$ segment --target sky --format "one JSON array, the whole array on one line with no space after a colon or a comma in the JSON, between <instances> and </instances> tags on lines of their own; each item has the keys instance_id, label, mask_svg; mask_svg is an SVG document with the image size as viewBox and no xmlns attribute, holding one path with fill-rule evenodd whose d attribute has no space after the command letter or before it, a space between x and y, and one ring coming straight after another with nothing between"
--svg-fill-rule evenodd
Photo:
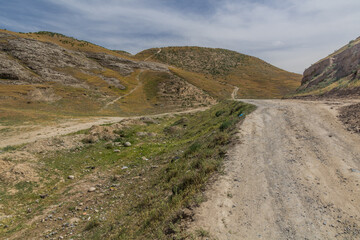
<instances>
[{"instance_id":1,"label":"sky","mask_svg":"<svg viewBox=\"0 0 360 240\"><path fill-rule=\"evenodd\" d=\"M172 46L197 46L223 48L258 57L276 66L292 72L301 73L309 66L356 38L360 36L360 0L354 0L10 0L0 0L0 28L20 32L53 31L97 44L110 49L124 50L134 54L148 48Z\"/></svg>"}]
</instances>

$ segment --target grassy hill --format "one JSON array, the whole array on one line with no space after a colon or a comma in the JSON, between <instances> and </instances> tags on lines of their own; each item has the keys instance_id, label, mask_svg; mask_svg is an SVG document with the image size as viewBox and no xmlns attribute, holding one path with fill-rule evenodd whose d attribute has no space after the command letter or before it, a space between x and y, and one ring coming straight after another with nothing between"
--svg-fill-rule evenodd
<instances>
[{"instance_id":1,"label":"grassy hill","mask_svg":"<svg viewBox=\"0 0 360 240\"><path fill-rule=\"evenodd\" d=\"M87 42L51 32L21 33L0 30L0 124L4 125L19 124L26 122L33 123L70 117L95 116L123 116L165 112L171 110L173 111L211 104L216 101L201 90L172 74L166 66L149 62L140 62L124 51L114 51ZM153 81L147 76L156 74L162 81ZM157 95L150 99L147 95ZM153 84L150 89L148 81Z\"/></svg>"},{"instance_id":2,"label":"grassy hill","mask_svg":"<svg viewBox=\"0 0 360 240\"><path fill-rule=\"evenodd\" d=\"M228 50L197 47L168 47L164 48L156 48L143 51L135 55L135 59L153 61L167 64L172 66L171 71L179 76L184 78L196 86L202 88L211 95L220 98L228 98L231 94L235 86L240 87L237 96L240 98L279 98L295 90L300 84L301 75L288 72L273 66L260 59Z\"/></svg>"},{"instance_id":3,"label":"grassy hill","mask_svg":"<svg viewBox=\"0 0 360 240\"><path fill-rule=\"evenodd\" d=\"M134 56L124 51L107 49L97 45L53 32L19 33L0 29L0 124L5 125L42 122L70 117L95 116L129 116L180 110L212 104L221 99L230 99L235 87L239 88L237 98L280 98L298 87L300 75L290 73L275 67L259 59L228 50L194 47L174 47L146 50Z\"/></svg>"}]
</instances>

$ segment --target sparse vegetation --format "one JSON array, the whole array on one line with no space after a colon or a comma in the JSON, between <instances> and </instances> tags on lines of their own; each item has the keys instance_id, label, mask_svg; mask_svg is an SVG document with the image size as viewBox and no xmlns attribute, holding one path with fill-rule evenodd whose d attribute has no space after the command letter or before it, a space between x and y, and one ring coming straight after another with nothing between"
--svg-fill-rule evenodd
<instances>
[{"instance_id":1,"label":"sparse vegetation","mask_svg":"<svg viewBox=\"0 0 360 240\"><path fill-rule=\"evenodd\" d=\"M279 98L294 91L300 84L301 75L287 72L271 65L257 58L235 52L230 50L195 47L169 47L165 48L161 48L161 52L157 53L158 49L151 49L140 52L135 57L142 60L146 59L150 57L150 60L168 64L175 67L170 69L173 73L205 91L212 96L222 99L229 98L235 86L239 87L238 97L243 98Z\"/></svg>"},{"instance_id":2,"label":"sparse vegetation","mask_svg":"<svg viewBox=\"0 0 360 240\"><path fill-rule=\"evenodd\" d=\"M103 140L85 144L84 147L38 155L37 172L41 178L40 182L32 182L15 185L23 190L11 195L7 191L13 187L11 182L2 182L0 196L8 214L16 217L2 220L0 224L6 224L8 228L0 229L0 233L6 237L25 228L27 236L46 236L45 229L53 229L69 221L69 216L78 218L79 223L71 230L82 239L168 239L172 236L182 236L182 221L186 220L181 209L190 208L202 198L198 195L210 176L221 169L228 142L234 130L230 125L222 131L218 128L229 119L233 127L241 120L238 116L239 112L247 114L255 107L238 102L227 101L219 104L207 111L175 117L158 119L152 124L135 124L115 132L117 136L112 142ZM59 207L51 214L53 218L62 217L63 221L49 221L42 223L42 219L48 216L47 209L54 205ZM176 135L167 134L164 129L168 127L176 127L180 129ZM56 236L67 234L68 228L60 228ZM31 224L26 223L36 216L43 216ZM89 186L96 186L96 192L87 192ZM131 147L122 147L124 142L131 142ZM218 111L224 112L221 116L215 117ZM90 134L86 130L77 134ZM73 180L68 180L69 175L75 176ZM31 212L26 211L30 206ZM139 132L152 134L138 134Z\"/></svg>"}]
</instances>

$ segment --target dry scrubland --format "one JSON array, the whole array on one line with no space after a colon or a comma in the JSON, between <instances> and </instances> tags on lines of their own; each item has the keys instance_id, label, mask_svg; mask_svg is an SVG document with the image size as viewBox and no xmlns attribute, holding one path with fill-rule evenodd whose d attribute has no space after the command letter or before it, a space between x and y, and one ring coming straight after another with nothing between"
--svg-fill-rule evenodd
<instances>
[{"instance_id":1,"label":"dry scrubland","mask_svg":"<svg viewBox=\"0 0 360 240\"><path fill-rule=\"evenodd\" d=\"M6 147L1 150L0 157L1 198L0 234L3 238L16 239L46 238L55 239L59 237L81 239L162 239L190 237L192 233L184 233L183 229L192 217L192 208L203 201L200 192L211 175L221 170L228 145L236 130L235 126L246 117L254 108L250 105L232 101L227 101L216 105L210 109L202 112L171 117L153 118L146 117L135 120L124 120L116 124L96 126L86 130L64 136L41 140L26 145Z\"/></svg>"}]
</instances>

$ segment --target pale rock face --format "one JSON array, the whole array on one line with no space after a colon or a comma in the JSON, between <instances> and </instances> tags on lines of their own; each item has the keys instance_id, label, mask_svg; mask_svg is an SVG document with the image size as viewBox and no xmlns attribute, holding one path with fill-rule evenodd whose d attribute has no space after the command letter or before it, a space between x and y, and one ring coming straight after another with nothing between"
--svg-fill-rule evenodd
<instances>
[{"instance_id":1,"label":"pale rock face","mask_svg":"<svg viewBox=\"0 0 360 240\"><path fill-rule=\"evenodd\" d=\"M314 64L304 71L303 77L301 85L300 90L316 87L322 84L330 81L335 82L344 79L351 81L355 81L360 79L360 42L358 38L354 43L350 43L341 50L326 58ZM360 88L351 88L333 89L325 95L336 95L340 96L351 95L360 95Z\"/></svg>"}]
</instances>

